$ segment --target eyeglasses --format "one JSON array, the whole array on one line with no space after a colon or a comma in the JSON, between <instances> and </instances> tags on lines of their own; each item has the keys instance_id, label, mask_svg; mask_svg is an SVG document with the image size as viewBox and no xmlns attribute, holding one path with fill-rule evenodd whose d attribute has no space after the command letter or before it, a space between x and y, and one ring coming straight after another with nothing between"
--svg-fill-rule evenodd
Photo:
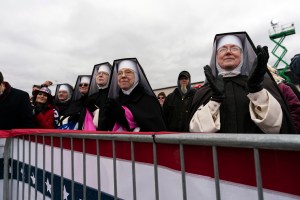
<instances>
[{"instance_id":1,"label":"eyeglasses","mask_svg":"<svg viewBox=\"0 0 300 200\"><path fill-rule=\"evenodd\" d=\"M158 99L165 99L165 97L158 97Z\"/></svg>"},{"instance_id":2,"label":"eyeglasses","mask_svg":"<svg viewBox=\"0 0 300 200\"><path fill-rule=\"evenodd\" d=\"M127 69L126 70L120 71L118 71L118 76L124 76L122 75L129 76L131 75L135 72L133 70Z\"/></svg>"},{"instance_id":3,"label":"eyeglasses","mask_svg":"<svg viewBox=\"0 0 300 200\"><path fill-rule=\"evenodd\" d=\"M86 87L90 84L85 83L81 83L80 82L79 87Z\"/></svg>"},{"instance_id":4,"label":"eyeglasses","mask_svg":"<svg viewBox=\"0 0 300 200\"><path fill-rule=\"evenodd\" d=\"M233 46L229 48L225 47L222 47L217 50L218 55L219 54L223 54L227 53L228 49L231 53L237 53L241 51L241 49L240 48L236 46Z\"/></svg>"}]
</instances>

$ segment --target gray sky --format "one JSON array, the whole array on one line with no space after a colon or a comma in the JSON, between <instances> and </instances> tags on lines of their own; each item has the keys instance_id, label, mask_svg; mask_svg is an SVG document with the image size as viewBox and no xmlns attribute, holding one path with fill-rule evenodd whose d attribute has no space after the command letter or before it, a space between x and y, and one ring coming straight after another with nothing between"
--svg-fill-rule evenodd
<instances>
[{"instance_id":1,"label":"gray sky","mask_svg":"<svg viewBox=\"0 0 300 200\"><path fill-rule=\"evenodd\" d=\"M62 83L66 82L74 85L78 75L91 74L94 65L98 63L107 62L113 63L113 60L130 57L136 57L142 66L153 89L176 85L179 71L188 70L191 74L193 82L204 80L203 66L209 63L214 35L220 33L238 31L247 31L255 44L267 45L271 51L275 45L269 38L270 21L274 18L278 18L280 25L295 22L296 34L287 37L283 43L287 47L288 51L284 59L289 63L292 56L300 52L300 22L299 1L259 0L238 1L234 0L221 1L213 0L207 1L193 0L113 0L107 1L93 0L29 0L24 1L8 0L0 2L0 68L6 80L14 87L30 92L33 84L40 84L49 79L55 83ZM270 64L274 64L276 58L271 54Z\"/></svg>"}]
</instances>

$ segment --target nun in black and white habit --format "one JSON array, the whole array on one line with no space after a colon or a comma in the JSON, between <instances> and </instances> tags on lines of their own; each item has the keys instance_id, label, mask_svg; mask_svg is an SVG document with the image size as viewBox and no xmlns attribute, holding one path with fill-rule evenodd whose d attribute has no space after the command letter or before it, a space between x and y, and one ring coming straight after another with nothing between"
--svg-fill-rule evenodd
<instances>
[{"instance_id":1,"label":"nun in black and white habit","mask_svg":"<svg viewBox=\"0 0 300 200\"><path fill-rule=\"evenodd\" d=\"M73 88L70 84L66 83L62 83L64 84L58 84L56 88L54 100L54 104L58 109L58 110L60 117L65 115L65 113L69 106L71 102L73 93ZM64 93L68 94L66 98L63 98Z\"/></svg>"},{"instance_id":2,"label":"nun in black and white habit","mask_svg":"<svg viewBox=\"0 0 300 200\"><path fill-rule=\"evenodd\" d=\"M100 115L99 130L120 132L124 131L145 132L152 131L154 132L167 130L163 118L162 110L141 66L136 58L132 58L128 59L122 59L114 61L107 103L105 105Z\"/></svg>"},{"instance_id":3,"label":"nun in black and white habit","mask_svg":"<svg viewBox=\"0 0 300 200\"><path fill-rule=\"evenodd\" d=\"M112 67L110 63L106 62L105 63L101 63L94 66L92 74L90 86L86 106L89 111L93 116L93 122L96 128L98 127L99 115L99 111L102 111L108 95L109 85L109 81L111 73L111 69Z\"/></svg>"},{"instance_id":4,"label":"nun in black and white habit","mask_svg":"<svg viewBox=\"0 0 300 200\"><path fill-rule=\"evenodd\" d=\"M285 102L274 80L267 69L267 64L269 56L267 47L255 46L246 32L234 32L230 33L218 34L215 36L210 66L204 66L204 72L206 77L207 83L198 90L194 97L190 113L190 118L188 126L190 132L208 132L231 133L296 133L291 119L290 114Z\"/></svg>"},{"instance_id":5,"label":"nun in black and white habit","mask_svg":"<svg viewBox=\"0 0 300 200\"><path fill-rule=\"evenodd\" d=\"M65 126L60 128L64 129L67 129L82 130L86 112L86 103L88 95L88 90L90 83L91 75L79 75L77 79L72 98L72 100L68 108L65 113L65 115L61 121L67 121Z\"/></svg>"}]
</instances>

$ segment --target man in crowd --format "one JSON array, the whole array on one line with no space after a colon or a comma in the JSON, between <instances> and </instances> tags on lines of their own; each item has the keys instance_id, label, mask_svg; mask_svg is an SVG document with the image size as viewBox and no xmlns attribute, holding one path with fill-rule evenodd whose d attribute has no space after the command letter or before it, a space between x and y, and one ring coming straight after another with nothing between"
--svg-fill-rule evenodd
<instances>
[{"instance_id":1,"label":"man in crowd","mask_svg":"<svg viewBox=\"0 0 300 200\"><path fill-rule=\"evenodd\" d=\"M168 95L164 103L163 107L164 115L166 122L167 127L169 131L183 132L186 125L190 107L192 103L193 98L196 91L196 89L192 88L191 87L191 77L188 71L183 71L179 73L177 81L177 87L173 92Z\"/></svg>"},{"instance_id":2,"label":"man in crowd","mask_svg":"<svg viewBox=\"0 0 300 200\"><path fill-rule=\"evenodd\" d=\"M34 128L33 117L32 108L30 102L28 93L18 89L11 87L9 83L5 81L3 76L0 71L0 130L8 130L18 128Z\"/></svg>"}]
</instances>

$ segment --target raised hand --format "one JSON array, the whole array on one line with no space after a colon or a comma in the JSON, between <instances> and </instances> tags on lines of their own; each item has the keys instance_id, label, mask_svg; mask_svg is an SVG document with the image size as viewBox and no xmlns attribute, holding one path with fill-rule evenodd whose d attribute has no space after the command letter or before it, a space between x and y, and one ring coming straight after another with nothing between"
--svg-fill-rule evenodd
<instances>
[{"instance_id":1,"label":"raised hand","mask_svg":"<svg viewBox=\"0 0 300 200\"><path fill-rule=\"evenodd\" d=\"M267 46L261 47L259 44L257 47L257 64L253 72L249 78L247 83L248 87L248 91L251 93L253 93L261 91L263 88L263 84L264 76L267 70L267 65L269 58L268 48Z\"/></svg>"},{"instance_id":2,"label":"raised hand","mask_svg":"<svg viewBox=\"0 0 300 200\"><path fill-rule=\"evenodd\" d=\"M225 98L224 91L224 87L223 76L218 76L217 78L213 76L212 71L210 67L211 66L206 65L205 67L204 65L204 71L205 75L210 87L212 90L212 95L211 99L214 101L219 102L221 103L224 99Z\"/></svg>"}]
</instances>

